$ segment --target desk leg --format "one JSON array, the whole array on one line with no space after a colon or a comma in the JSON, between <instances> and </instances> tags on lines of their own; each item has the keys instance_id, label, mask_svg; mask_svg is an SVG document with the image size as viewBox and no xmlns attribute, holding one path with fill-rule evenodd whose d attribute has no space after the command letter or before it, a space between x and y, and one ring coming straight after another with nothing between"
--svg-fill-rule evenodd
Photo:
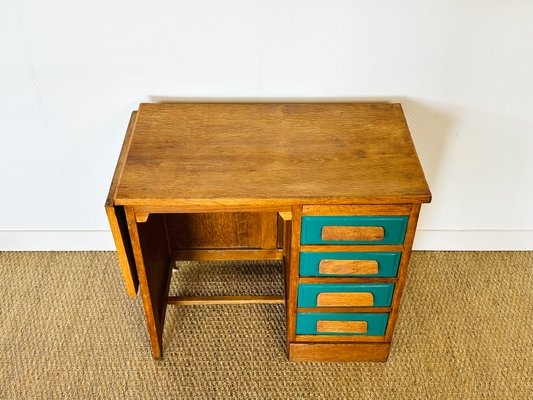
<instances>
[{"instance_id":1,"label":"desk leg","mask_svg":"<svg viewBox=\"0 0 533 400\"><path fill-rule=\"evenodd\" d=\"M171 259L169 248L165 216L161 214L152 214L147 221L142 223L137 223L134 210L126 206L126 215L139 281L151 344L153 357L157 359L162 357L162 339L169 287L171 277L172 267L170 263Z\"/></svg>"}]
</instances>

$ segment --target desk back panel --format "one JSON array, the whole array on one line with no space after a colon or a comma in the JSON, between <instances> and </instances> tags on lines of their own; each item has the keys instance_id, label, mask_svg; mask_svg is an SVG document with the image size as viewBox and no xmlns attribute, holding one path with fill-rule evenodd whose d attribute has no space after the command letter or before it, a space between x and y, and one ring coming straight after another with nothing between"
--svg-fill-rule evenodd
<instances>
[{"instance_id":1,"label":"desk back panel","mask_svg":"<svg viewBox=\"0 0 533 400\"><path fill-rule=\"evenodd\" d=\"M169 237L171 246L174 250L191 249L272 249L277 248L277 213L223 212L225 213L198 213L168 214L167 219Z\"/></svg>"}]
</instances>

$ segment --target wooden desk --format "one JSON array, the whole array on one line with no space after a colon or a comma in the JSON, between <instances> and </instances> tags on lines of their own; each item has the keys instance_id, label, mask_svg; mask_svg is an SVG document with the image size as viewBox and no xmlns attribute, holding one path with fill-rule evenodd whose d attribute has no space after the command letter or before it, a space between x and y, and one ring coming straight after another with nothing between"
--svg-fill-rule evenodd
<instances>
[{"instance_id":1,"label":"wooden desk","mask_svg":"<svg viewBox=\"0 0 533 400\"><path fill-rule=\"evenodd\" d=\"M401 297L421 203L429 202L431 198L400 104L379 103L305 104L281 104L175 103L171 104L141 104L138 111L133 112L106 203L106 208L128 294L133 298L140 286L154 358L162 357L162 336L167 304L268 302L286 304L288 358L292 361L383 361L387 359ZM169 297L168 291L173 263L178 259L197 260L283 259L285 279L285 296L192 298Z\"/></svg>"}]
</instances>

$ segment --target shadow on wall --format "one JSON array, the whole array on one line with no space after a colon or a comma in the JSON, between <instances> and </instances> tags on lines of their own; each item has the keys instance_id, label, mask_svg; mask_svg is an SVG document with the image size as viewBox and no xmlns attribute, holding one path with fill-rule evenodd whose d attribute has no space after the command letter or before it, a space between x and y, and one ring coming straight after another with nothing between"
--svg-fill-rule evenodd
<instances>
[{"instance_id":1,"label":"shadow on wall","mask_svg":"<svg viewBox=\"0 0 533 400\"><path fill-rule=\"evenodd\" d=\"M454 122L451 115L444 111L447 107L439 107L438 103L405 97L400 97L393 100L402 104L407 122L429 185L433 190L434 198L436 189L440 179L448 168L449 155L452 149L455 136L455 131Z\"/></svg>"},{"instance_id":2,"label":"shadow on wall","mask_svg":"<svg viewBox=\"0 0 533 400\"><path fill-rule=\"evenodd\" d=\"M243 98L235 97L229 98L219 97L215 98L205 97L185 97L149 96L150 102L250 102L254 103L263 102L363 102L386 102L401 103L427 180L431 189L436 188L439 179L447 168L448 154L453 144L454 134L453 121L451 115L444 112L445 106L439 107L437 102L429 100L398 96L376 97L288 97L266 98Z\"/></svg>"}]
</instances>

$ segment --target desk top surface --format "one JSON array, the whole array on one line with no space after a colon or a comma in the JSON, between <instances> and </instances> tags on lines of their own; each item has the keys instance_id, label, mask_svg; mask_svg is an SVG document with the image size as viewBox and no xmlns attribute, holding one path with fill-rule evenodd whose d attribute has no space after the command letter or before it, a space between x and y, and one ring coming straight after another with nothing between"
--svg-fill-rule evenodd
<instances>
[{"instance_id":1,"label":"desk top surface","mask_svg":"<svg viewBox=\"0 0 533 400\"><path fill-rule=\"evenodd\" d=\"M110 193L115 204L124 205L252 205L335 204L429 202L431 195L416 153L400 104L378 103L304 103L160 103L156 104L142 104L132 118L121 154Z\"/></svg>"}]
</instances>

